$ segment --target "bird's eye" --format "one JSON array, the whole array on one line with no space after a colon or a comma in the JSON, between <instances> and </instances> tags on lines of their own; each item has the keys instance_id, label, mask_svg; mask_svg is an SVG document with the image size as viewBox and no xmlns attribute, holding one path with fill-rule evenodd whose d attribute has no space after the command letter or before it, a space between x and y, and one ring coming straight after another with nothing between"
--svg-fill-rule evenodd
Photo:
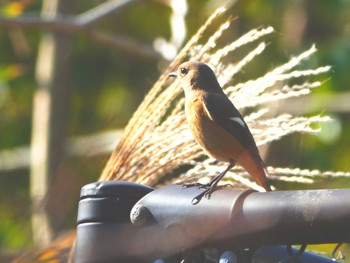
<instances>
[{"instance_id":1,"label":"bird's eye","mask_svg":"<svg viewBox=\"0 0 350 263\"><path fill-rule=\"evenodd\" d=\"M188 73L188 69L185 68L181 68L181 75L184 76Z\"/></svg>"}]
</instances>

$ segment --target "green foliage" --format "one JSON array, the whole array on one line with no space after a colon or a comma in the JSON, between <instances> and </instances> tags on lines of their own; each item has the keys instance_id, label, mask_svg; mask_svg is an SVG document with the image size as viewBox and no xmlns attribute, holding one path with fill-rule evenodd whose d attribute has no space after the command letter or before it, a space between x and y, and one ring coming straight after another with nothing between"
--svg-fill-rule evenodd
<instances>
[{"instance_id":1,"label":"green foliage","mask_svg":"<svg viewBox=\"0 0 350 263\"><path fill-rule=\"evenodd\" d=\"M28 173L22 171L21 173L15 172L0 175L0 184L2 187L2 191L0 191L0 234L0 246L3 248L13 249L24 248L29 248L32 244L30 224L29 218L30 212L30 202L28 185L29 181Z\"/></svg>"}]
</instances>

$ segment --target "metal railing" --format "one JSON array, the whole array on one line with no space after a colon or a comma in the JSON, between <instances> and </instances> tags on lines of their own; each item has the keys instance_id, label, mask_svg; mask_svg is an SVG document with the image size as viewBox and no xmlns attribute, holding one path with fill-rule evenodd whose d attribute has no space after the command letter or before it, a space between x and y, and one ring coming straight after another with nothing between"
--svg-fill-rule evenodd
<instances>
[{"instance_id":1,"label":"metal railing","mask_svg":"<svg viewBox=\"0 0 350 263\"><path fill-rule=\"evenodd\" d=\"M156 190L142 185L123 182L97 182L83 187L79 205L75 262L156 262L211 262L283 262L335 262L334 260L305 251L305 245L299 250L290 246L295 245L350 242L350 190L341 189L335 190L278 191L265 193L227 188L222 188L214 191L209 199L203 198L196 204L192 204L192 199L203 191L195 187L184 188L177 185L171 185Z\"/></svg>"}]
</instances>

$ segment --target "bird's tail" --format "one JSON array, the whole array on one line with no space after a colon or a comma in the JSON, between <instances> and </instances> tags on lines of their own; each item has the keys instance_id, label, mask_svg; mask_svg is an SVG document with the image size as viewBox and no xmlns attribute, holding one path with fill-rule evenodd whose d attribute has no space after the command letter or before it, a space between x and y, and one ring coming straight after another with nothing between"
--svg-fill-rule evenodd
<instances>
[{"instance_id":1,"label":"bird's tail","mask_svg":"<svg viewBox=\"0 0 350 263\"><path fill-rule=\"evenodd\" d=\"M271 191L271 188L267 178L267 171L263 161L260 156L252 156L251 154L247 152L241 156L240 157L238 161L239 164L252 176L255 181L267 191Z\"/></svg>"}]
</instances>

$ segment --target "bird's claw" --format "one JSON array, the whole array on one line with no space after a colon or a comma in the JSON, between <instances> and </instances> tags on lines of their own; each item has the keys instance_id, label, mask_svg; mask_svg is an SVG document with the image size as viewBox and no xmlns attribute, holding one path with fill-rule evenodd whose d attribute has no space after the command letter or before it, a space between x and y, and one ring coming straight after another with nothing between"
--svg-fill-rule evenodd
<instances>
[{"instance_id":1,"label":"bird's claw","mask_svg":"<svg viewBox=\"0 0 350 263\"><path fill-rule=\"evenodd\" d=\"M191 183L183 184L182 187L183 188L195 187L199 187L199 189L206 189L212 186L211 185L210 183L206 184L202 184L197 182L195 183Z\"/></svg>"},{"instance_id":2,"label":"bird's claw","mask_svg":"<svg viewBox=\"0 0 350 263\"><path fill-rule=\"evenodd\" d=\"M204 197L207 197L205 198L210 199L212 191L212 189L208 189L207 191L204 191L205 195L204 193Z\"/></svg>"},{"instance_id":3,"label":"bird's claw","mask_svg":"<svg viewBox=\"0 0 350 263\"><path fill-rule=\"evenodd\" d=\"M204 192L200 194L193 198L191 202L193 206L194 205L195 205L199 203L202 198L205 194Z\"/></svg>"},{"instance_id":4,"label":"bird's claw","mask_svg":"<svg viewBox=\"0 0 350 263\"><path fill-rule=\"evenodd\" d=\"M214 188L210 187L195 197L193 198L191 203L194 205L198 204L203 197L208 198L206 199L210 199L211 195L212 191L213 193L213 189Z\"/></svg>"},{"instance_id":5,"label":"bird's claw","mask_svg":"<svg viewBox=\"0 0 350 263\"><path fill-rule=\"evenodd\" d=\"M184 184L183 183L182 188L187 188L199 186L201 185L198 183L186 183L188 184Z\"/></svg>"},{"instance_id":6,"label":"bird's claw","mask_svg":"<svg viewBox=\"0 0 350 263\"><path fill-rule=\"evenodd\" d=\"M201 184L199 187L199 189L204 189L209 190L212 186L212 185L208 183L209 184Z\"/></svg>"},{"instance_id":7,"label":"bird's claw","mask_svg":"<svg viewBox=\"0 0 350 263\"><path fill-rule=\"evenodd\" d=\"M191 183L183 184L182 187L183 188L195 187L199 187L199 189L206 189L211 187L213 185L210 183L204 184L196 182L197 183Z\"/></svg>"},{"instance_id":8,"label":"bird's claw","mask_svg":"<svg viewBox=\"0 0 350 263\"><path fill-rule=\"evenodd\" d=\"M202 198L204 197L208 199L210 199L212 193L215 189L217 187L215 183L215 181L212 181L206 184L202 184L197 182L195 183L190 183L182 185L182 188L197 187L200 189L205 189L203 192L193 198L191 203L194 205L199 203Z\"/></svg>"}]
</instances>

